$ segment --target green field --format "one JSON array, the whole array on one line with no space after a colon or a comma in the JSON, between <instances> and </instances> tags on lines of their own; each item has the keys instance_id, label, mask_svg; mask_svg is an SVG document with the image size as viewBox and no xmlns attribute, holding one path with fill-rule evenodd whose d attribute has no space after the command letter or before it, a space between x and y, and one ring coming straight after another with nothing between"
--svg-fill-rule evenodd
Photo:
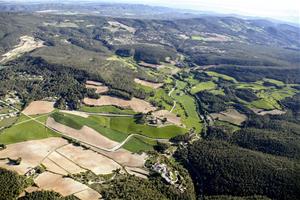
<instances>
[{"instance_id":1,"label":"green field","mask_svg":"<svg viewBox=\"0 0 300 200\"><path fill-rule=\"evenodd\" d=\"M224 89L212 89L214 90L209 90L209 93L216 95L221 95L225 96Z\"/></svg>"},{"instance_id":2,"label":"green field","mask_svg":"<svg viewBox=\"0 0 300 200\"><path fill-rule=\"evenodd\" d=\"M264 82L266 82L271 83L276 85L277 86L282 87L286 85L281 81L277 81L279 80L265 78L264 80L263 78Z\"/></svg>"},{"instance_id":3,"label":"green field","mask_svg":"<svg viewBox=\"0 0 300 200\"><path fill-rule=\"evenodd\" d=\"M268 88L268 87L262 85L263 82L261 81L256 81L258 82L250 83L242 83L240 82L236 84L235 85L237 89L250 89L254 91L265 90L269 89Z\"/></svg>"},{"instance_id":4,"label":"green field","mask_svg":"<svg viewBox=\"0 0 300 200\"><path fill-rule=\"evenodd\" d=\"M92 113L103 113L120 114L135 114L135 112L134 111L129 109L125 109L119 108L115 106L107 106L93 107L87 106L83 106L79 109L82 111Z\"/></svg>"},{"instance_id":5,"label":"green field","mask_svg":"<svg viewBox=\"0 0 300 200\"><path fill-rule=\"evenodd\" d=\"M114 117L92 116L85 118L69 114L55 113L51 115L56 121L60 123L76 129L80 129L85 125L92 128L101 134L110 139L115 141L120 142L124 141L130 134L139 134L147 136L156 139L160 138L167 139L186 132L186 130L182 128L172 125L159 128L143 124L136 124L133 118L129 117ZM135 152L153 150L153 145L157 144L155 140L148 139L136 136L127 141L123 148L124 148L132 152Z\"/></svg>"},{"instance_id":6,"label":"green field","mask_svg":"<svg viewBox=\"0 0 300 200\"><path fill-rule=\"evenodd\" d=\"M131 69L135 70L137 69L137 65L135 61L134 61L132 57L126 58L114 55L112 56L108 58L107 57L107 61L116 62L120 63L121 65L129 67Z\"/></svg>"},{"instance_id":7,"label":"green field","mask_svg":"<svg viewBox=\"0 0 300 200\"><path fill-rule=\"evenodd\" d=\"M15 125L0 132L0 143L7 144L8 144L26 141L42 139L50 137L59 137L60 135L51 130L47 128L41 124L35 121L31 120L27 116L21 115L17 121ZM48 116L43 116L39 118L38 117L38 121L45 123L47 119ZM19 125L17 124L20 123Z\"/></svg>"},{"instance_id":8,"label":"green field","mask_svg":"<svg viewBox=\"0 0 300 200\"><path fill-rule=\"evenodd\" d=\"M198 35L195 35L191 36L192 41L193 40L202 41L203 39L203 37Z\"/></svg>"},{"instance_id":9,"label":"green field","mask_svg":"<svg viewBox=\"0 0 300 200\"><path fill-rule=\"evenodd\" d=\"M185 124L188 129L195 128L196 132L200 132L202 130L202 126L201 121L197 112L197 109L195 99L191 96L183 92L184 89L187 85L187 83L182 81L177 80L176 85L177 83L177 89L173 92L172 96L177 102L175 109L174 108L173 113L180 115L183 124Z\"/></svg>"},{"instance_id":10,"label":"green field","mask_svg":"<svg viewBox=\"0 0 300 200\"><path fill-rule=\"evenodd\" d=\"M234 78L230 76L226 75L211 71L206 71L208 72L205 72L208 76L220 78L224 80L230 81L234 83L237 83L237 80Z\"/></svg>"},{"instance_id":11,"label":"green field","mask_svg":"<svg viewBox=\"0 0 300 200\"><path fill-rule=\"evenodd\" d=\"M168 95L165 91L165 90L161 88L157 90L156 90L154 95L153 97L149 97L148 100L150 102L156 102L157 105L161 105L163 109L170 110L172 108L173 104L173 99L170 97Z\"/></svg>"},{"instance_id":12,"label":"green field","mask_svg":"<svg viewBox=\"0 0 300 200\"><path fill-rule=\"evenodd\" d=\"M0 120L0 128L4 127L8 127L12 125L17 121L18 117L11 117L7 119Z\"/></svg>"},{"instance_id":13,"label":"green field","mask_svg":"<svg viewBox=\"0 0 300 200\"><path fill-rule=\"evenodd\" d=\"M137 153L142 151L144 152L153 150L153 146L157 144L158 143L154 140L146 139L141 137L135 136L125 143L123 147L124 148L132 152Z\"/></svg>"},{"instance_id":14,"label":"green field","mask_svg":"<svg viewBox=\"0 0 300 200\"><path fill-rule=\"evenodd\" d=\"M193 94L195 94L202 91L208 90L212 90L216 88L217 86L214 82L210 81L206 82L202 82L192 87L190 91Z\"/></svg>"},{"instance_id":15,"label":"green field","mask_svg":"<svg viewBox=\"0 0 300 200\"><path fill-rule=\"evenodd\" d=\"M177 126L173 125L166 126L157 128L157 127L147 125L143 124L137 124L135 123L133 118L121 117L114 117L116 118L111 118L110 123L110 128L114 130L115 130L129 134L139 134L144 135L148 137L154 138L169 139L177 135L183 134L187 131L186 130Z\"/></svg>"},{"instance_id":16,"label":"green field","mask_svg":"<svg viewBox=\"0 0 300 200\"><path fill-rule=\"evenodd\" d=\"M57 122L65 125L75 129L80 129L85 125L91 128L92 128L106 137L110 139L119 142L123 142L121 141L125 140L128 135L128 134L113 130L109 128L110 121L110 117L96 116L91 116L87 118L82 117L69 114L55 113L51 115L55 120Z\"/></svg>"}]
</instances>

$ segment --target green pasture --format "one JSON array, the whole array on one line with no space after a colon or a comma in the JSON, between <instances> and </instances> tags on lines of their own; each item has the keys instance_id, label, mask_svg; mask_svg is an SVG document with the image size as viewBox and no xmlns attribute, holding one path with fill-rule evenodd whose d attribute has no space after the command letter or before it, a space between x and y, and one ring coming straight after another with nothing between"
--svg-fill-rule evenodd
<instances>
[{"instance_id":1,"label":"green pasture","mask_svg":"<svg viewBox=\"0 0 300 200\"><path fill-rule=\"evenodd\" d=\"M20 116L14 125L0 132L0 143L7 144L9 144L21 142L25 141L42 139L50 137L59 137L60 135L49 129L37 122L24 115L20 115ZM43 116L39 118L38 119L39 122L45 123L47 119L48 116ZM34 117L39 117L37 116L32 116Z\"/></svg>"},{"instance_id":2,"label":"green pasture","mask_svg":"<svg viewBox=\"0 0 300 200\"><path fill-rule=\"evenodd\" d=\"M193 94L195 94L202 91L215 89L217 86L214 82L210 81L206 82L202 82L192 87L190 91Z\"/></svg>"},{"instance_id":3,"label":"green pasture","mask_svg":"<svg viewBox=\"0 0 300 200\"><path fill-rule=\"evenodd\" d=\"M208 71L204 73L208 74L207 75L211 77L215 77L220 78L224 80L234 82L232 83L237 83L237 80L234 78L230 76L223 74L221 74L216 72L210 71Z\"/></svg>"},{"instance_id":4,"label":"green pasture","mask_svg":"<svg viewBox=\"0 0 300 200\"><path fill-rule=\"evenodd\" d=\"M88 106L83 106L79 109L84 112L95 113L103 113L120 114L135 114L135 112L133 110L120 108L118 107L109 105L109 106L92 107Z\"/></svg>"}]
</instances>

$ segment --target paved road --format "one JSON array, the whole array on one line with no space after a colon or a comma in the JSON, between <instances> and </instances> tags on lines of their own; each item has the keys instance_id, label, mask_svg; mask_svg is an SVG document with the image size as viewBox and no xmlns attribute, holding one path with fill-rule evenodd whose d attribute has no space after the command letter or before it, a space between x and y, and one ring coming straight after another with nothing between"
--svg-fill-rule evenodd
<instances>
[{"instance_id":1,"label":"paved road","mask_svg":"<svg viewBox=\"0 0 300 200\"><path fill-rule=\"evenodd\" d=\"M168 94L168 96L173 97L171 96L177 86L177 81L175 85ZM177 102L174 100L173 101L173 106L170 111L171 112L175 109L176 105Z\"/></svg>"}]
</instances>

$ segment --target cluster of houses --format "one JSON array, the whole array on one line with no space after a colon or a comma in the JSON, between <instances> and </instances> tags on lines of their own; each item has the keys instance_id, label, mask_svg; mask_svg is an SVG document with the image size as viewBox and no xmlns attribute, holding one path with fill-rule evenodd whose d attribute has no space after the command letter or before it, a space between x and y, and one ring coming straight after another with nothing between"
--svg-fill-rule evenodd
<instances>
[{"instance_id":1,"label":"cluster of houses","mask_svg":"<svg viewBox=\"0 0 300 200\"><path fill-rule=\"evenodd\" d=\"M152 166L152 170L160 174L163 179L168 183L175 186L177 188L182 192L184 192L186 188L184 186L182 183L183 183L183 177L180 176L178 171L174 171L170 170L166 164L157 162L153 165Z\"/></svg>"},{"instance_id":2,"label":"cluster of houses","mask_svg":"<svg viewBox=\"0 0 300 200\"><path fill-rule=\"evenodd\" d=\"M5 96L4 101L5 103L0 104L0 121L6 119L10 118L15 117L19 114L19 111L16 110L11 108L8 105L14 105L18 104L20 103L20 99L16 92L14 91L10 91L12 92L7 92L9 93ZM9 104L7 105L4 104Z\"/></svg>"},{"instance_id":3,"label":"cluster of houses","mask_svg":"<svg viewBox=\"0 0 300 200\"><path fill-rule=\"evenodd\" d=\"M6 113L4 113L0 114L0 121L6 119L10 118L15 117L17 116L19 112L12 110L10 110ZM1 105L0 108L0 112L2 108L2 107Z\"/></svg>"}]
</instances>

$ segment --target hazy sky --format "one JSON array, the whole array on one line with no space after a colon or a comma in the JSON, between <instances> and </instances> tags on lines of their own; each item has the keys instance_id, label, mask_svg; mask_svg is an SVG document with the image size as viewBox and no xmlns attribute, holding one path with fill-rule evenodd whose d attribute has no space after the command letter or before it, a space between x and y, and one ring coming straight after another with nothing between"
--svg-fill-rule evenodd
<instances>
[{"instance_id":1,"label":"hazy sky","mask_svg":"<svg viewBox=\"0 0 300 200\"><path fill-rule=\"evenodd\" d=\"M284 20L289 19L297 20L300 24L300 0L116 0L114 1L121 2L141 3L148 4L157 5L161 5L173 7L194 9L197 10L212 11L224 13L232 13L250 16L270 17Z\"/></svg>"},{"instance_id":2,"label":"hazy sky","mask_svg":"<svg viewBox=\"0 0 300 200\"><path fill-rule=\"evenodd\" d=\"M152 5L157 5L169 7L184 8L205 11L213 11L221 13L245 15L250 16L267 17L300 23L300 0L79 0L82 1L88 1L111 2L132 3L136 3ZM59 0L3 0L6 1L20 1L24 2L33 1L41 1L46 2L57 1ZM68 1L72 1L76 2L76 0L66 0Z\"/></svg>"}]
</instances>

